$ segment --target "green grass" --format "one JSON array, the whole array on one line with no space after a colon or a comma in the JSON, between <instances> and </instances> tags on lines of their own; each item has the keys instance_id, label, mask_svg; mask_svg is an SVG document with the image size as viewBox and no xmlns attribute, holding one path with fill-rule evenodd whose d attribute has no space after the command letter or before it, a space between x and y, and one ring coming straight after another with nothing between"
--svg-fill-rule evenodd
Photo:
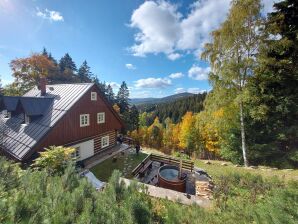
<instances>
[{"instance_id":1,"label":"green grass","mask_svg":"<svg viewBox=\"0 0 298 224\"><path fill-rule=\"evenodd\" d=\"M224 162L228 165L226 166L222 166L223 161L214 161L210 160L211 164L205 164L205 160L196 160L195 162L195 166L199 167L207 171L209 175L211 175L215 180L219 177L223 175L227 175L236 173L243 174L247 174L249 173L255 175L260 175L264 178L272 178L277 177L278 179L286 181L286 182L290 180L294 180L298 181L298 170L292 170L280 169L276 170L269 167L259 167L256 169L247 168L241 167L235 167L235 165L229 162Z\"/></svg>"},{"instance_id":2,"label":"green grass","mask_svg":"<svg viewBox=\"0 0 298 224\"><path fill-rule=\"evenodd\" d=\"M134 153L126 153L123 155L120 153L115 156L117 158L114 162L112 157L106 160L91 168L90 171L94 173L94 174L99 180L104 181L108 181L112 174L114 170L119 170L122 174L123 177L128 178L132 178L131 171L148 155L140 152L138 156Z\"/></svg>"},{"instance_id":3,"label":"green grass","mask_svg":"<svg viewBox=\"0 0 298 224\"><path fill-rule=\"evenodd\" d=\"M235 174L233 173L243 174L247 174L249 173L255 175L260 175L264 178L271 178L276 177L287 182L291 180L293 180L298 181L298 169L293 170L281 169L276 170L272 168L268 167L260 166L256 169L252 169L241 167L235 167L235 165L230 162L214 160L210 160L211 164L205 164L206 160L203 160L197 159L193 162L195 162L195 166L204 169L208 174L212 176L215 181L221 176L226 175ZM148 153L154 153L161 154L165 155L162 152L155 149L143 147L144 151ZM223 162L227 164L227 166L223 166L221 165ZM177 154L173 154L172 156L177 157ZM187 159L187 157L184 158Z\"/></svg>"}]
</instances>

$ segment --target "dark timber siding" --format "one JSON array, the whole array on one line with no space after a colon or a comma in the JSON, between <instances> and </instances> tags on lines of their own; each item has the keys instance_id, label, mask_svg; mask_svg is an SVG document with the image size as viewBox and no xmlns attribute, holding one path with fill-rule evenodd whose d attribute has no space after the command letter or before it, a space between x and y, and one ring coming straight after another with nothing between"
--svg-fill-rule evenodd
<instances>
[{"instance_id":1,"label":"dark timber siding","mask_svg":"<svg viewBox=\"0 0 298 224\"><path fill-rule=\"evenodd\" d=\"M106 147L107 148L114 146L116 143L116 131L108 131L108 132L100 134L100 135L95 136L94 141L94 154L98 153L99 152L104 149L105 149L105 148L101 148L101 138L108 135L109 137L109 145L110 146Z\"/></svg>"},{"instance_id":2,"label":"dark timber siding","mask_svg":"<svg viewBox=\"0 0 298 224\"><path fill-rule=\"evenodd\" d=\"M114 137L111 134L110 141L110 147L113 141L115 143L116 134L116 130L121 130L122 124L116 116L112 113L112 107L108 106L105 100L103 100L101 95L99 91L95 85L82 96L82 97L67 113L48 133L34 149L33 152L42 150L46 147L53 145L69 145L73 143L77 143L81 142L85 140L92 139L103 134L108 132L113 133ZM89 126L85 127L80 127L80 114L89 114L90 116ZM97 113L105 111L105 123L101 124L97 124ZM97 92L97 101L91 101L91 92ZM96 145L97 152L99 149ZM29 154L27 158L29 158Z\"/></svg>"}]
</instances>

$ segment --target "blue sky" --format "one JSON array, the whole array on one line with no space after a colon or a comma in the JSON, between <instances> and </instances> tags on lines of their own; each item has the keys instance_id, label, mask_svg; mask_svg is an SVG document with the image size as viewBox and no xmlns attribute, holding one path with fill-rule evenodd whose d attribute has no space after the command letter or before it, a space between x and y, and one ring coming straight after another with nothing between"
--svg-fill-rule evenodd
<instances>
[{"instance_id":1,"label":"blue sky","mask_svg":"<svg viewBox=\"0 0 298 224\"><path fill-rule=\"evenodd\" d=\"M4 85L13 81L9 65L10 61L18 57L26 57L35 52L40 52L44 46L58 61L67 51L79 67L85 59L94 73L103 81L110 82L116 91L120 83L125 79L131 91L131 97L160 97L186 91L195 93L211 89L206 76L210 70L209 65L198 58L203 46L210 38L209 33L219 25L224 20L229 8L230 0L174 1L111 0L107 1L88 0L90 1L76 0L0 0L0 70L1 80ZM264 0L264 12L271 11L273 0Z\"/></svg>"}]
</instances>

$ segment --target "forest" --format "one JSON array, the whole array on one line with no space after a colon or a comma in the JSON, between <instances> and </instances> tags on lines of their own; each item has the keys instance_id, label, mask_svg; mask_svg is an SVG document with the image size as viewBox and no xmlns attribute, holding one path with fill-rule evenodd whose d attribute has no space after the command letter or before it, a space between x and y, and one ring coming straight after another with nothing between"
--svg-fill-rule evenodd
<instances>
[{"instance_id":1,"label":"forest","mask_svg":"<svg viewBox=\"0 0 298 224\"><path fill-rule=\"evenodd\" d=\"M209 81L213 89L208 93L201 111L186 107L188 111L179 118L181 114L173 116L170 112L184 111L184 105L189 104L182 100L179 109L173 109L170 104L163 107L158 105L153 108L154 112L145 112L139 115L139 128L129 133L134 138L140 141L142 145L156 148L168 153L183 151L190 156L208 159L213 158L219 158L246 165L267 165L287 168L298 167L298 40L297 36L298 28L298 2L289 0L274 4L275 11L266 16L262 15L260 1L246 0L248 1L234 1L225 22L218 29L213 31L211 42L206 44L200 57L210 63L212 70L209 75ZM197 106L201 108L200 102L196 102Z\"/></svg>"},{"instance_id":2,"label":"forest","mask_svg":"<svg viewBox=\"0 0 298 224\"><path fill-rule=\"evenodd\" d=\"M168 102L159 103L151 104L153 103L147 104L143 104L137 105L137 109L139 110L139 113L146 113L140 116L142 116L142 117L146 116L146 125L148 126L152 124L154 120L155 117L159 117L161 121L165 121L167 117L168 118L172 119L173 122L176 123L181 120L182 116L188 111L191 111L195 113L199 112L203 110L203 103L207 94L206 92L204 93L200 94L195 94L191 96L185 97Z\"/></svg>"}]
</instances>

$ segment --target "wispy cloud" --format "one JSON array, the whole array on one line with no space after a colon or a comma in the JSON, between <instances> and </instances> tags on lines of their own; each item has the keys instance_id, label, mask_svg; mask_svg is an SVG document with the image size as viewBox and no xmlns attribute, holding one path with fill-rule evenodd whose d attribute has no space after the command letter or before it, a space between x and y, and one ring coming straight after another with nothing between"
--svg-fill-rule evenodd
<instances>
[{"instance_id":1,"label":"wispy cloud","mask_svg":"<svg viewBox=\"0 0 298 224\"><path fill-rule=\"evenodd\" d=\"M172 79L176 79L181 78L185 75L183 73L179 72L177 73L173 73L168 76Z\"/></svg>"},{"instance_id":2,"label":"wispy cloud","mask_svg":"<svg viewBox=\"0 0 298 224\"><path fill-rule=\"evenodd\" d=\"M189 69L188 74L188 75L191 79L198 80L206 80L208 79L208 75L211 70L211 68L209 67L204 68L194 65Z\"/></svg>"},{"instance_id":3,"label":"wispy cloud","mask_svg":"<svg viewBox=\"0 0 298 224\"><path fill-rule=\"evenodd\" d=\"M60 21L64 21L64 19L60 12L52 10L48 10L47 7L45 10L41 10L38 8L36 8L37 12L36 13L37 16L50 21L56 22Z\"/></svg>"},{"instance_id":4,"label":"wispy cloud","mask_svg":"<svg viewBox=\"0 0 298 224\"><path fill-rule=\"evenodd\" d=\"M148 78L144 79L140 79L136 81L135 82L135 87L138 88L164 88L169 86L173 84L172 83L170 79L166 78Z\"/></svg>"},{"instance_id":5,"label":"wispy cloud","mask_svg":"<svg viewBox=\"0 0 298 224\"><path fill-rule=\"evenodd\" d=\"M128 69L133 70L137 69L135 68L137 67L132 64L128 63L126 65L125 63L125 67Z\"/></svg>"},{"instance_id":6,"label":"wispy cloud","mask_svg":"<svg viewBox=\"0 0 298 224\"><path fill-rule=\"evenodd\" d=\"M175 94L184 93L186 92L196 94L206 92L206 90L203 90L199 88L187 88L189 89L181 88L176 88L174 91Z\"/></svg>"}]
</instances>

